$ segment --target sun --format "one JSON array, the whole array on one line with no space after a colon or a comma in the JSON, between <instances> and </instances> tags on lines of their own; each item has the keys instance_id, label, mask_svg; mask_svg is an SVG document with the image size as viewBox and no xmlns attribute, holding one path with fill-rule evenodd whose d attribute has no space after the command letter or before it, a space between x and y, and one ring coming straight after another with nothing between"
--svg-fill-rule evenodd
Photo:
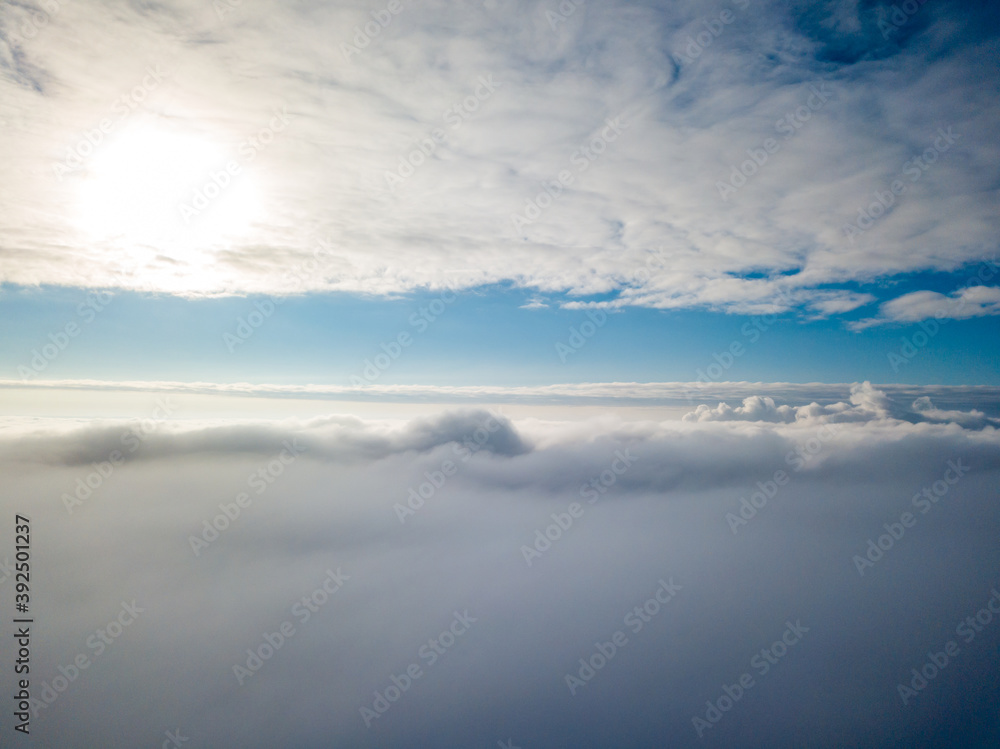
<instances>
[{"instance_id":1,"label":"sun","mask_svg":"<svg viewBox=\"0 0 1000 749\"><path fill-rule=\"evenodd\" d=\"M136 123L111 136L90 159L78 187L75 221L89 239L125 250L135 257L156 253L190 261L249 236L259 215L260 201L257 178L248 165L240 165L234 151L201 134L184 132L155 123Z\"/></svg>"}]
</instances>

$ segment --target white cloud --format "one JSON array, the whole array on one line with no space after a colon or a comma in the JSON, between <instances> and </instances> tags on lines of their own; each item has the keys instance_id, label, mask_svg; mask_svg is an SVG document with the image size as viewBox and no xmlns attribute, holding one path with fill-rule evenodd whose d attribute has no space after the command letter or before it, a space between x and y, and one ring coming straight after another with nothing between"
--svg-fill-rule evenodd
<instances>
[{"instance_id":1,"label":"white cloud","mask_svg":"<svg viewBox=\"0 0 1000 749\"><path fill-rule=\"evenodd\" d=\"M1000 419L987 417L982 411L941 410L934 407L929 396L924 395L914 400L909 408L895 402L882 390L875 388L868 381L851 385L849 402L839 402L822 405L815 402L804 406L776 405L772 397L755 395L744 398L741 406L734 408L723 402L713 409L703 403L683 417L684 421L693 422L727 421L774 422L790 424L862 422L889 420L951 422L970 427L1000 426Z\"/></svg>"},{"instance_id":2,"label":"white cloud","mask_svg":"<svg viewBox=\"0 0 1000 749\"><path fill-rule=\"evenodd\" d=\"M821 745L832 737L849 746L880 730L914 744L927 734L917 711L900 711L896 687L950 632L914 633L913 611L951 626L982 607L996 581L995 491L1000 470L1000 431L885 419L820 428L818 424L617 422L601 420L554 424L524 419L497 433L523 448L478 451L463 461L457 442L482 414L466 412L401 423L331 417L304 421L177 423L103 480L70 516L59 497L97 469L92 465L121 423L79 423L67 430L45 421L3 430L0 509L31 516L38 629L32 656L33 697L81 652L92 662L30 725L37 742L66 748L157 743L168 728L210 747L338 744L346 746L493 745L497 725L529 747L557 740L580 747L608 746L607 732L637 746L619 720L624 708L647 739L696 744L691 718L747 669L759 677L753 695L714 727L712 738L733 746L748 729L766 746L788 746L793 724L796 740ZM619 628L629 641L574 698L564 678ZM779 637L789 618L811 631L766 677L748 663ZM907 509L919 518L862 577L853 559ZM359 712L415 661L422 674L368 730ZM87 640L133 598L144 611L97 659ZM963 669L952 681L937 679L918 699L975 701L980 677ZM673 601L636 632L623 618L652 595L663 578L682 586ZM310 445L259 494L247 485L287 439ZM232 672L287 620L295 630L241 687ZM432 665L418 653L465 609L478 620ZM522 552L574 503L584 510L529 567ZM292 606L320 586L329 568L349 577L305 622ZM963 474L924 515L912 502L947 474L951 460ZM189 539L226 510L233 516L210 546L194 556ZM401 524L393 507L430 482L423 506ZM848 408L876 413L886 405L875 391L859 387ZM735 535L727 519L750 496L761 505ZM991 630L962 650L969 663L993 651ZM756 495L780 470L789 477L762 505ZM592 504L582 492L595 482L605 490ZM980 729L963 716L956 731ZM235 513L240 491L253 499ZM445 460L459 467L442 481ZM11 690L10 669L0 679Z\"/></svg>"},{"instance_id":3,"label":"white cloud","mask_svg":"<svg viewBox=\"0 0 1000 749\"><path fill-rule=\"evenodd\" d=\"M861 393L876 392L896 403L909 403L921 397L928 397L950 409L968 410L978 408L1000 414L1000 387L967 384L963 386L841 383L665 382L562 383L537 386L498 386L372 385L361 388L337 385L310 384L306 385L156 381L43 380L32 381L0 380L0 395L10 408L29 393L35 396L33 409L40 409L37 394L49 391L67 391L94 398L129 393L160 393L232 397L232 403L254 398L301 399L375 404L380 402L480 404L509 403L548 405L635 405L690 406L722 401L736 402L756 396L789 402L831 404L863 397Z\"/></svg>"},{"instance_id":4,"label":"white cloud","mask_svg":"<svg viewBox=\"0 0 1000 749\"><path fill-rule=\"evenodd\" d=\"M881 305L879 316L859 321L851 325L854 329L862 329L880 324L897 323L913 323L931 319L943 320L966 319L987 316L1000 315L1000 287L976 285L958 290L945 295L938 292L924 290L906 294Z\"/></svg>"},{"instance_id":5,"label":"white cloud","mask_svg":"<svg viewBox=\"0 0 1000 749\"><path fill-rule=\"evenodd\" d=\"M691 413L684 416L685 421L728 421L737 420L779 422L788 423L795 420L796 410L787 405L777 406L772 398L759 396L749 396L743 400L743 404L735 409L722 402L714 410L703 404Z\"/></svg>"},{"instance_id":6,"label":"white cloud","mask_svg":"<svg viewBox=\"0 0 1000 749\"><path fill-rule=\"evenodd\" d=\"M985 409L989 412L1000 414L1000 388L987 385L917 385L841 383L739 382L590 382L529 386L449 385L372 385L359 388L341 385L303 385L199 382L71 380L0 380L0 398L9 410L30 393L35 414L43 406L37 395L44 392L76 393L91 399L134 393L165 393L178 395L219 397L231 399L194 407L218 411L224 403L252 402L255 398L282 399L293 398L314 401L347 401L357 404L399 403L403 404L428 403L482 404L503 403L531 405L657 405L667 407L688 407L722 401L735 402L758 396L791 403L817 403L827 406L862 397L859 392L879 392L895 403L909 403L919 398L927 397L951 410ZM112 402L97 400L105 408Z\"/></svg>"},{"instance_id":7,"label":"white cloud","mask_svg":"<svg viewBox=\"0 0 1000 749\"><path fill-rule=\"evenodd\" d=\"M284 439L298 438L313 458L338 462L373 461L398 453L423 452L473 434L487 423L490 436L486 449L499 454L516 455L529 449L501 412L467 411L447 412L401 425L392 421L367 421L352 416L334 415L287 423L178 420L161 421L156 427L139 433L143 439L123 440L123 435L142 425L135 420L69 420L65 419L10 421L1 439L6 460L40 464L83 465L105 459L113 451L140 458L245 453L262 455L279 450Z\"/></svg>"},{"instance_id":8,"label":"white cloud","mask_svg":"<svg viewBox=\"0 0 1000 749\"><path fill-rule=\"evenodd\" d=\"M355 3L241 3L220 20L207 2L164 5L65 3L36 38L17 41L9 31L0 42L4 129L0 157L18 179L3 192L5 251L0 280L9 283L147 288L180 294L285 293L331 290L392 294L415 288L511 281L544 293L617 293L618 303L664 308L700 306L737 311L799 307L811 314L839 315L871 301L870 296L829 286L929 268L948 270L982 258L994 245L998 100L986 56L975 44L959 44L949 29L972 20L951 18L946 7L924 6L906 44L882 40L876 15L854 3L817 5L807 23L780 3L741 11L695 62L678 64L688 42L721 7L694 3L611 6L587 3L554 31L544 16L551 2L499 2L492 4L408 3L364 50L347 61L341 49L377 8ZM52 165L112 113L113 103L141 82L149 65L161 65L166 78L107 137L109 142L144 128L199 140L229 154L268 124L275 108L286 107L292 122L243 167L245 182L256 184L261 206L246 234L175 252L84 237L75 224L75 193L87 187L85 171L57 180ZM841 229L948 126L962 136L853 244ZM782 146L736 193L723 202L715 186L771 136ZM534 222L515 230L510 219L565 169L575 177ZM445 131L430 155L392 192L384 176L437 127ZM580 160L578 150L619 115L627 127L594 161ZM833 94L795 130L779 131L777 123L807 102L822 82ZM320 239L330 240L335 256L302 280L285 274L307 262ZM649 250L662 247L665 266L643 277ZM497 85L489 98L475 98L480 76L492 76ZM4 10L8 30L28 15L10 3ZM131 278L112 275L117 264L138 268ZM878 50L874 57L859 53L860 40Z\"/></svg>"}]
</instances>

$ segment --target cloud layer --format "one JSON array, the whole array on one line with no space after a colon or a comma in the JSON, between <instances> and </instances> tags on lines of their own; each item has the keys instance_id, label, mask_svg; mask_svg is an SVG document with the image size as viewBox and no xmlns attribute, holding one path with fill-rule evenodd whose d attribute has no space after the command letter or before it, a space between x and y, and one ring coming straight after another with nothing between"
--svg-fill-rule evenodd
<instances>
[{"instance_id":1,"label":"cloud layer","mask_svg":"<svg viewBox=\"0 0 1000 749\"><path fill-rule=\"evenodd\" d=\"M296 398L338 401L401 401L439 403L495 403L628 405L639 404L688 407L722 401L739 401L757 396L791 402L831 404L848 399L863 384L853 383L669 382L564 383L539 386L497 386L371 385L360 387L312 384L308 385L153 381L43 380L34 381L0 380L0 389L15 398L19 392L44 392L48 390L64 390L98 394L137 392L275 398ZM873 387L893 400L904 404L925 397L950 409L966 410L985 409L992 415L1000 415L1000 388L992 386L974 386L880 384Z\"/></svg>"},{"instance_id":2,"label":"cloud layer","mask_svg":"<svg viewBox=\"0 0 1000 749\"><path fill-rule=\"evenodd\" d=\"M416 288L512 282L548 295L610 295L613 305L710 308L755 313L794 308L810 315L844 314L874 300L850 285L929 269L953 271L988 258L995 249L998 106L995 13L929 2L907 16L889 3L668 3L583 4L500 0L484 4L400 3L396 12L355 3L221 3L5 5L0 23L0 84L4 100L0 156L13 176L4 189L2 280L9 283L120 287L188 294L285 293L331 290L393 294ZM131 236L112 215L102 224L78 208L80 194L121 187L107 169L132 143L144 157L161 146L172 169L194 155L193 171L151 207L176 220L178 208L233 158L242 171L204 215L195 244ZM913 305L933 303L926 295L899 299L885 312L893 319L913 319ZM968 300L979 315L996 313L993 287ZM82 149L82 166L64 175L54 169ZM251 222L228 221L252 204ZM98 146L79 148L96 129Z\"/></svg>"},{"instance_id":3,"label":"cloud layer","mask_svg":"<svg viewBox=\"0 0 1000 749\"><path fill-rule=\"evenodd\" d=\"M995 669L1000 630L985 626L968 642L954 630L984 606L1000 579L996 514L1000 442L995 428L969 429L955 423L912 423L884 416L889 407L871 388L858 387L846 409L871 418L837 422L829 413L793 424L506 420L483 411L454 411L404 423L350 419L159 423L150 429L133 454L115 437L135 422L6 424L0 446L6 479L0 491L4 517L31 516L37 626L32 654L32 695L55 683L54 699L33 718L31 741L38 746L156 745L177 728L195 746L493 746L511 740L514 746L810 745L828 747L894 740L923 748L942 744L944 733L968 746L1000 736L987 683ZM904 705L898 688L951 638L962 647L946 669ZM698 722L746 672L754 686L699 738ZM579 662L586 661L614 640L619 645L591 675ZM72 682L55 681L80 654L90 663ZM123 603L142 609L133 623L115 629ZM127 453L109 474L102 463L113 448ZM791 624L799 633L792 646L772 648ZM13 584L0 582L3 605L12 606ZM923 400L916 407L929 418L942 417ZM942 715L935 706L955 703L963 709ZM100 650L100 632L119 632ZM9 668L0 677L13 690Z\"/></svg>"}]
</instances>

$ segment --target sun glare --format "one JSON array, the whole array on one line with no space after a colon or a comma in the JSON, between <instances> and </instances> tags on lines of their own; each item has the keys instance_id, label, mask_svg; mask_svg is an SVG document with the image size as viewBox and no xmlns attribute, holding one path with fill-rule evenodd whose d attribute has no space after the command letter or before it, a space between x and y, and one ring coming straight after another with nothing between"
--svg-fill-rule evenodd
<instances>
[{"instance_id":1,"label":"sun glare","mask_svg":"<svg viewBox=\"0 0 1000 749\"><path fill-rule=\"evenodd\" d=\"M90 239L112 243L138 256L147 252L165 254L189 260L248 235L257 216L260 202L255 177L248 167L241 166L227 149L204 137L178 133L156 125L136 125L111 138L92 158L85 177L80 183L76 219Z\"/></svg>"}]
</instances>

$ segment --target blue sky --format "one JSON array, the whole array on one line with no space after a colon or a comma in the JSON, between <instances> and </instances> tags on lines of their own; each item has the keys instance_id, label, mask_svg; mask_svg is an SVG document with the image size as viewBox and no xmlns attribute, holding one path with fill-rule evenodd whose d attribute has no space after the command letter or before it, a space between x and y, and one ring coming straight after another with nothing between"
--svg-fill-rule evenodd
<instances>
[{"instance_id":1,"label":"blue sky","mask_svg":"<svg viewBox=\"0 0 1000 749\"><path fill-rule=\"evenodd\" d=\"M792 312L769 315L747 315L699 310L657 310L632 307L592 316L604 322L588 337L573 338L572 330L589 332L587 311L560 309L556 295L551 306L524 308L533 295L508 285L462 291L443 304L440 293L406 294L390 300L343 293L323 293L286 298L259 327L240 328L240 320L256 322L254 302L266 309L274 303L266 296L195 300L120 291L87 307L88 291L53 288L9 289L0 301L0 312L8 323L0 351L10 380L24 380L18 366L32 367L32 353L50 342L48 337L75 320L81 331L42 371L28 379L189 380L218 382L351 384L351 377L372 378L363 369L402 333L412 336L410 345L371 381L381 384L462 385L540 385L548 383L694 381L702 375L713 381L854 382L864 380L918 384L1000 384L1000 364L995 343L1000 328L995 317L948 321L904 363L893 359L922 327L915 323L898 323L854 331L841 319L808 320ZM877 297L929 288L947 294L969 274L918 275L887 288L868 287ZM727 352L735 341L739 354L720 372L711 365L728 362ZM427 306L436 301L444 311L438 316Z\"/></svg>"},{"instance_id":2,"label":"blue sky","mask_svg":"<svg viewBox=\"0 0 1000 749\"><path fill-rule=\"evenodd\" d=\"M44 372L44 379L158 379L347 384L424 303L452 287L458 299L379 379L394 384L523 385L569 382L693 380L764 314L779 318L720 377L731 380L997 384L996 336L1000 302L996 265L998 77L994 74L996 10L941 2L896 6L881 3L753 4L748 2L583 4L493 0L452 12L447 4L401 3L391 11L352 4L132 6L121 14L61 4L35 18L10 8L2 64L5 102L0 150L10 172L0 226L0 310L5 321L0 367L12 381L52 332L75 320L78 300L105 289L116 299ZM267 296L289 301L231 356L221 338ZM587 345L560 360L557 347L588 312L610 316ZM934 318L948 322L903 365L890 357ZM104 39L101 55L79 47L76 37Z\"/></svg>"}]
</instances>

